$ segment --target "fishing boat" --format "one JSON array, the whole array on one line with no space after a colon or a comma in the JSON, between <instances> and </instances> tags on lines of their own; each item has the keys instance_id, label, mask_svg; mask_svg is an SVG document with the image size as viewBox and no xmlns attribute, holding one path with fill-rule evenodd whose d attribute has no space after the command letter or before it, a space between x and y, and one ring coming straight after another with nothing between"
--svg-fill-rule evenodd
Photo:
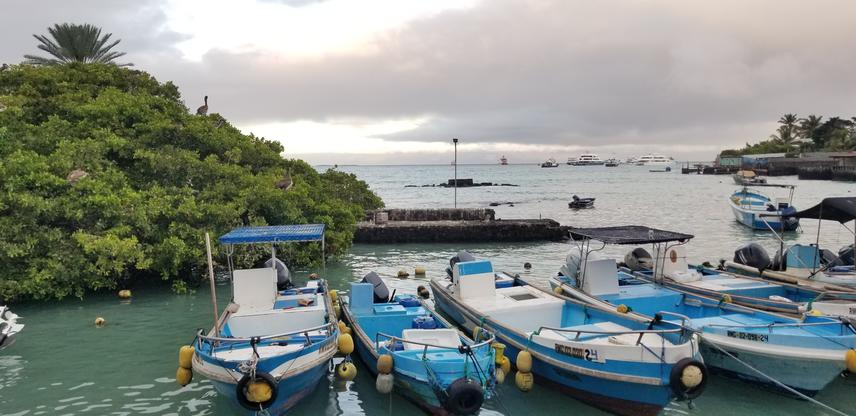
<instances>
[{"instance_id":1,"label":"fishing boat","mask_svg":"<svg viewBox=\"0 0 856 416\"><path fill-rule=\"evenodd\" d=\"M505 346L505 355L517 364L518 372L516 379L530 380L535 377L588 404L619 415L656 415L673 400L692 400L702 393L707 381L707 369L700 358L697 341L678 325L616 312L613 307L607 308L574 300L560 298L553 293L507 273L495 273L490 261L476 259L463 251L450 260L451 279L434 279L430 283L437 308L459 325L476 332L482 329L489 331Z\"/></svg>"},{"instance_id":2,"label":"fishing boat","mask_svg":"<svg viewBox=\"0 0 856 416\"><path fill-rule=\"evenodd\" d=\"M757 176L755 172L751 170L741 170L732 175L732 177L735 183L742 186L761 185L767 184L767 179Z\"/></svg>"},{"instance_id":3,"label":"fishing boat","mask_svg":"<svg viewBox=\"0 0 856 416\"><path fill-rule=\"evenodd\" d=\"M727 294L733 303L762 310L800 316L806 313L841 317L856 324L856 293L841 291L824 290L807 286L767 280L756 277L741 276L701 265L690 264L686 270L671 270L663 274L663 278L659 282L668 287L709 297L720 299ZM630 252L625 258L625 266L622 270L644 280L653 281L653 269L645 266L653 265L653 259L647 251L640 247ZM685 258L685 247L680 245L673 248L679 258ZM627 261L631 257L637 260Z\"/></svg>"},{"instance_id":4,"label":"fishing boat","mask_svg":"<svg viewBox=\"0 0 856 416\"><path fill-rule=\"evenodd\" d=\"M508 165L508 159L503 155L500 159L500 164L504 166L504 165Z\"/></svg>"},{"instance_id":5,"label":"fishing boat","mask_svg":"<svg viewBox=\"0 0 856 416\"><path fill-rule=\"evenodd\" d=\"M581 198L576 195L572 195L572 200L569 204L569 208L576 209L592 208L594 206L595 198Z\"/></svg>"},{"instance_id":6,"label":"fishing boat","mask_svg":"<svg viewBox=\"0 0 856 416\"><path fill-rule=\"evenodd\" d=\"M0 305L0 350L10 346L15 342L17 336L23 329L25 325L17 323L19 316L15 314L5 305Z\"/></svg>"},{"instance_id":7,"label":"fishing boat","mask_svg":"<svg viewBox=\"0 0 856 416\"><path fill-rule=\"evenodd\" d=\"M554 168L559 166L555 159L551 158L549 158L549 159L541 164L542 169L543 168Z\"/></svg>"},{"instance_id":8,"label":"fishing boat","mask_svg":"<svg viewBox=\"0 0 856 416\"><path fill-rule=\"evenodd\" d=\"M495 339L488 335L486 339L475 342L466 337L416 297L391 294L382 279L375 272L371 272L360 282L351 283L349 296L342 307L343 318L351 327L355 335L357 352L368 368L377 376L376 387L382 393L389 393L392 389L431 414L444 415L470 415L478 413L483 402L494 394L495 380L495 360L491 344Z\"/></svg>"},{"instance_id":9,"label":"fishing boat","mask_svg":"<svg viewBox=\"0 0 856 416\"><path fill-rule=\"evenodd\" d=\"M742 247L736 251L734 259L725 263L726 269L735 273L798 284L812 284L831 290L856 290L856 264L854 260L854 245L847 245L838 250L837 254L829 250L820 248L821 224L823 220L838 222L844 229L847 222L856 221L856 197L833 197L824 199L815 206L802 211L790 213L787 218L802 219L818 219L818 232L814 244L794 244L787 247L779 235L780 247L772 261L761 246Z\"/></svg>"},{"instance_id":10,"label":"fishing boat","mask_svg":"<svg viewBox=\"0 0 856 416\"><path fill-rule=\"evenodd\" d=\"M792 205L794 186L790 185L775 185L789 190L789 198L779 198L773 199L763 194L745 187L731 195L730 203L734 216L739 223L755 230L790 231L796 230L799 224L799 219L788 215L797 211Z\"/></svg>"},{"instance_id":11,"label":"fishing boat","mask_svg":"<svg viewBox=\"0 0 856 416\"><path fill-rule=\"evenodd\" d=\"M618 160L614 158L609 158L611 159L607 159L604 164L606 168L607 167L616 167L620 164Z\"/></svg>"},{"instance_id":12,"label":"fishing boat","mask_svg":"<svg viewBox=\"0 0 856 416\"><path fill-rule=\"evenodd\" d=\"M856 331L853 326L836 318L808 315L801 318L757 310L734 304L732 297L726 294L718 299L664 286L661 282L665 274L676 276L688 273L688 264L681 251L674 248L690 241L692 235L654 229L642 226L571 229L571 235L578 243L568 256L560 275L551 279L551 284L567 296L595 305L623 310L650 319L657 316L690 329L701 337L701 350L706 364L715 371L798 395L813 396L847 369L856 370L856 355L848 351L856 347ZM618 270L614 259L599 259L595 253L608 244L629 245L650 244L655 252L653 278L659 283L636 279L634 275Z\"/></svg>"},{"instance_id":13,"label":"fishing boat","mask_svg":"<svg viewBox=\"0 0 856 416\"><path fill-rule=\"evenodd\" d=\"M339 333L336 316L325 280L310 280L304 287L292 287L289 274L283 262L276 257L276 243L320 241L323 255L324 237L324 224L252 227L235 229L219 238L220 243L226 245L229 265L233 264L234 245L243 244L270 244L271 257L262 268L230 270L233 297L208 334L200 330L195 340L192 371L209 378L218 392L234 403L248 415L255 415L262 411L275 415L283 414L311 392L328 371L330 361L336 353Z\"/></svg>"}]
</instances>

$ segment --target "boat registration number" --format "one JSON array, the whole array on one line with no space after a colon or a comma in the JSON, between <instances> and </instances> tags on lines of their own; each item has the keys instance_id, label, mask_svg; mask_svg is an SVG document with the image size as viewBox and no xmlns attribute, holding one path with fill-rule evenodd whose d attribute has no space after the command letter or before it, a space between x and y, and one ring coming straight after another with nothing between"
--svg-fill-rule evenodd
<instances>
[{"instance_id":1,"label":"boat registration number","mask_svg":"<svg viewBox=\"0 0 856 416\"><path fill-rule=\"evenodd\" d=\"M570 356L576 358L599 363L605 362L605 359L594 349L573 347L559 344L555 344L555 351L561 354Z\"/></svg>"},{"instance_id":2,"label":"boat registration number","mask_svg":"<svg viewBox=\"0 0 856 416\"><path fill-rule=\"evenodd\" d=\"M337 344L333 342L335 340L331 338L319 347L319 353L323 354L329 351L337 346Z\"/></svg>"},{"instance_id":3,"label":"boat registration number","mask_svg":"<svg viewBox=\"0 0 856 416\"><path fill-rule=\"evenodd\" d=\"M768 342L768 335L762 334L747 333L743 332L735 331L727 331L727 336L730 337L745 340L760 342L764 342L764 343Z\"/></svg>"}]
</instances>

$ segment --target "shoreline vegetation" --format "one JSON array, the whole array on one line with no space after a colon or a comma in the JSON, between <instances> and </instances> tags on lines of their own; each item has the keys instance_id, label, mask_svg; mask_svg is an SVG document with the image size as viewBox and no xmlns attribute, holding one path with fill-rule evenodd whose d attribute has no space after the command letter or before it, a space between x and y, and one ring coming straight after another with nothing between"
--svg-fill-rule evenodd
<instances>
[{"instance_id":1,"label":"shoreline vegetation","mask_svg":"<svg viewBox=\"0 0 856 416\"><path fill-rule=\"evenodd\" d=\"M110 64L73 61L34 65L26 63L4 67L0 72L0 265L0 300L49 300L72 296L82 298L86 293L168 283L178 293L189 291L202 278L204 232L217 236L237 226L278 224L323 223L327 226L327 256L342 253L351 245L356 224L367 210L383 207L383 202L357 176L330 169L321 174L301 160L283 158L283 146L274 141L242 133L218 113L192 114L182 101L178 88L170 82L162 83L147 73ZM318 257L319 246L282 247L291 264L306 265ZM237 263L247 265L262 255L260 249L237 252Z\"/></svg>"},{"instance_id":2,"label":"shoreline vegetation","mask_svg":"<svg viewBox=\"0 0 856 416\"><path fill-rule=\"evenodd\" d=\"M784 115L778 120L779 126L775 133L770 135L768 139L752 144L748 143L741 149L727 149L720 152L720 157L736 156L773 153L784 153L788 156L796 157L799 153L816 152L831 152L856 150L856 117L845 118L841 117L831 117L825 120L823 116L810 115L801 119L797 114L789 113Z\"/></svg>"}]
</instances>

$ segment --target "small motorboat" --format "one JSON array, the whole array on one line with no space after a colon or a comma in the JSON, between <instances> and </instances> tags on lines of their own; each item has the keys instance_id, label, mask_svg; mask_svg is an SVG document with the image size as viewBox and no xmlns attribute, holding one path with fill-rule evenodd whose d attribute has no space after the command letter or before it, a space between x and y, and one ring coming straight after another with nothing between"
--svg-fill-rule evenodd
<instances>
[{"instance_id":1,"label":"small motorboat","mask_svg":"<svg viewBox=\"0 0 856 416\"><path fill-rule=\"evenodd\" d=\"M559 166L559 164L555 159L551 158L539 165L543 168L554 168Z\"/></svg>"},{"instance_id":2,"label":"small motorboat","mask_svg":"<svg viewBox=\"0 0 856 416\"><path fill-rule=\"evenodd\" d=\"M192 370L208 378L219 393L228 398L247 415L266 414L281 415L311 393L321 379L327 375L330 362L337 351L337 341L340 333L336 314L325 280L311 280L303 287L292 287L287 269L282 261L275 257L275 243L324 241L324 224L311 225L271 226L238 228L220 237L219 243L230 246L227 252L232 265L233 244L271 244L271 259L261 268L231 270L233 298L211 330L206 334L200 330L194 342Z\"/></svg>"},{"instance_id":3,"label":"small motorboat","mask_svg":"<svg viewBox=\"0 0 856 416\"><path fill-rule=\"evenodd\" d=\"M841 317L856 324L856 293L822 290L807 286L767 280L756 277L741 276L707 267L690 265L687 270L671 270L663 275L664 279L657 281L665 286L714 298L721 298L727 294L733 303L762 310L800 316L806 313ZM653 281L653 260L648 252L640 247L631 251L625 259L626 267L624 271L645 280ZM751 247L745 247L738 250L743 257L759 251L766 255L761 247L754 242ZM686 258L684 247L680 245L673 248L679 258ZM628 258L640 259L637 261L628 261Z\"/></svg>"},{"instance_id":4,"label":"small motorboat","mask_svg":"<svg viewBox=\"0 0 856 416\"><path fill-rule=\"evenodd\" d=\"M854 245L847 245L838 250L837 254L819 246L822 228L820 222L824 220L838 222L842 224L856 220L856 197L834 197L823 199L819 204L805 210L786 214L785 219L818 219L818 231L816 241L812 244L796 244L786 247L782 244L772 261L761 246L743 247L736 251L733 261L725 262L726 269L731 272L802 285L807 284L821 287L826 290L835 290L856 291L856 264L854 260Z\"/></svg>"},{"instance_id":5,"label":"small motorboat","mask_svg":"<svg viewBox=\"0 0 856 416\"><path fill-rule=\"evenodd\" d=\"M773 199L763 194L745 187L731 195L730 203L734 216L739 223L755 230L774 231L795 231L799 225L799 219L790 215L797 211L792 205L794 187L790 185L775 185L790 190L788 198L779 198Z\"/></svg>"},{"instance_id":6,"label":"small motorboat","mask_svg":"<svg viewBox=\"0 0 856 416\"><path fill-rule=\"evenodd\" d=\"M606 168L607 167L616 167L620 164L618 160L613 158L609 158L611 159L607 159L604 164Z\"/></svg>"},{"instance_id":7,"label":"small motorboat","mask_svg":"<svg viewBox=\"0 0 856 416\"><path fill-rule=\"evenodd\" d=\"M661 169L650 169L649 172L656 173L662 173L671 172L671 170L672 170L670 166L666 166L665 168Z\"/></svg>"},{"instance_id":8,"label":"small motorboat","mask_svg":"<svg viewBox=\"0 0 856 416\"><path fill-rule=\"evenodd\" d=\"M591 208L594 206L595 198L581 198L576 195L572 195L572 200L569 204L569 208L576 209Z\"/></svg>"},{"instance_id":9,"label":"small motorboat","mask_svg":"<svg viewBox=\"0 0 856 416\"><path fill-rule=\"evenodd\" d=\"M734 182L738 185L744 186L753 185L762 185L767 184L767 179L757 176L755 172L751 170L741 170L732 175Z\"/></svg>"},{"instance_id":10,"label":"small motorboat","mask_svg":"<svg viewBox=\"0 0 856 416\"><path fill-rule=\"evenodd\" d=\"M567 296L601 307L615 308L650 319L657 316L686 328L699 335L705 364L713 369L749 382L762 384L789 392L811 396L823 389L847 368L856 368L856 359L849 350L856 348L856 329L849 323L836 318L810 315L795 317L767 312L734 304L732 296L709 297L662 285L665 274L676 280L688 280L688 264L681 251L674 249L692 239L691 235L639 226L571 229L571 237L579 244L569 254L561 274L549 280L552 286L560 289ZM600 259L595 255L607 244L630 245L651 245L655 250L654 269L649 280L618 270L614 259Z\"/></svg>"},{"instance_id":11,"label":"small motorboat","mask_svg":"<svg viewBox=\"0 0 856 416\"><path fill-rule=\"evenodd\" d=\"M459 325L475 332L486 329L505 345L505 355L515 362L519 371L516 377L539 377L557 386L564 392L588 404L619 415L658 415L672 400L692 400L701 394L707 382L707 371L699 356L699 346L694 337L675 324L616 311L614 307L601 307L562 297L538 285L507 273L495 272L490 261L475 259L467 253L460 253L450 260L451 279L434 279L430 283L437 307Z\"/></svg>"},{"instance_id":12,"label":"small motorboat","mask_svg":"<svg viewBox=\"0 0 856 416\"><path fill-rule=\"evenodd\" d=\"M470 415L478 413L483 402L494 394L496 366L494 352L491 347L494 338L488 334L477 342L467 338L419 299L408 295L391 295L383 280L375 272L369 272L360 283L350 283L350 294L342 306L343 318L352 328L355 338L357 352L370 371L376 375L376 387L383 394L389 393L392 389L431 414L440 415Z\"/></svg>"},{"instance_id":13,"label":"small motorboat","mask_svg":"<svg viewBox=\"0 0 856 416\"><path fill-rule=\"evenodd\" d=\"M16 322L20 317L12 312L6 305L0 305L0 350L1 350L11 345L15 342L17 336L25 326Z\"/></svg>"}]
</instances>

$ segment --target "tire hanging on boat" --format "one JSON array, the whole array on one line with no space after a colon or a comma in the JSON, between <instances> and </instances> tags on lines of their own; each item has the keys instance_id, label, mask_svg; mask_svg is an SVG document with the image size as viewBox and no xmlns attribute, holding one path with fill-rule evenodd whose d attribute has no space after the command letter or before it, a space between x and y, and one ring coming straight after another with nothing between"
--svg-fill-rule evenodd
<instances>
[{"instance_id":1,"label":"tire hanging on boat","mask_svg":"<svg viewBox=\"0 0 856 416\"><path fill-rule=\"evenodd\" d=\"M708 379L708 370L704 364L692 358L684 358L676 363L671 370L669 378L671 388L679 400L692 400L700 396L705 389Z\"/></svg>"},{"instance_id":2,"label":"tire hanging on boat","mask_svg":"<svg viewBox=\"0 0 856 416\"><path fill-rule=\"evenodd\" d=\"M254 380L249 374L245 374L239 381L236 386L236 397L240 405L249 410L256 411L266 409L273 405L278 395L278 388L277 383L274 377L268 373L260 371L256 371ZM247 397L249 393L248 388L251 382L264 382L270 389L270 397L266 400L262 402L258 402L252 401Z\"/></svg>"},{"instance_id":3,"label":"tire hanging on boat","mask_svg":"<svg viewBox=\"0 0 856 416\"><path fill-rule=\"evenodd\" d=\"M450 384L446 391L447 395L446 399L443 403L443 408L456 415L470 415L478 412L484 400L484 393L482 388L477 382L465 377L461 377Z\"/></svg>"}]
</instances>

